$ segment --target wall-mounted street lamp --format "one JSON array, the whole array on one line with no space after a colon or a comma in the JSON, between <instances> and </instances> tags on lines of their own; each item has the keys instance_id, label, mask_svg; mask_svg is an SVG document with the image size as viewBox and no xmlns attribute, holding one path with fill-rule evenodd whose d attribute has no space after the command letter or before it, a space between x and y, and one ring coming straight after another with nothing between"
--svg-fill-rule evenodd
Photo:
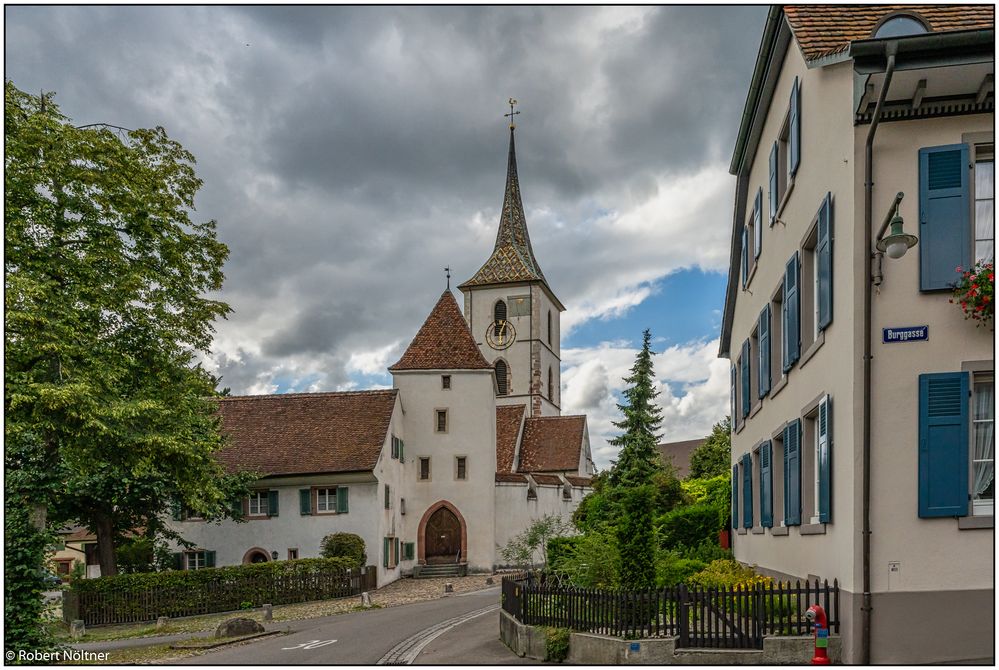
<instances>
[{"instance_id":1,"label":"wall-mounted street lamp","mask_svg":"<svg viewBox=\"0 0 999 670\"><path fill-rule=\"evenodd\" d=\"M271 556L272 560L277 560L279 555L277 551L275 550L271 552Z\"/></svg>"},{"instance_id":2,"label":"wall-mounted street lamp","mask_svg":"<svg viewBox=\"0 0 999 670\"><path fill-rule=\"evenodd\" d=\"M873 254L874 262L872 277L874 286L879 287L883 280L881 261L884 254L893 259L898 259L903 257L907 251L918 243L918 237L904 232L903 227L903 220L899 213L899 207L904 196L904 192L898 192L885 218L875 239L875 245L877 252ZM891 231L886 237L885 233L890 227Z\"/></svg>"}]
</instances>

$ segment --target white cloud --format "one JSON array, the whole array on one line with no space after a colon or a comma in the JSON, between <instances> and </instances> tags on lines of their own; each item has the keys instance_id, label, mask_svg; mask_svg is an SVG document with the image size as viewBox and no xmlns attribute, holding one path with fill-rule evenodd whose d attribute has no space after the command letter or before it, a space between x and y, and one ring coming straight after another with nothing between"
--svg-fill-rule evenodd
<instances>
[{"instance_id":1,"label":"white cloud","mask_svg":"<svg viewBox=\"0 0 999 670\"><path fill-rule=\"evenodd\" d=\"M696 341L670 347L653 357L660 396L658 401L663 410L662 439L668 442L707 436L713 425L728 413L729 398L728 363L716 357L718 339L706 342ZM608 444L609 439L621 433L612 422L621 418L616 396L626 387L623 378L628 375L639 350L620 343L604 342L594 347L563 349L563 413L587 413L594 459L600 468L607 468L616 457L617 449Z\"/></svg>"}]
</instances>

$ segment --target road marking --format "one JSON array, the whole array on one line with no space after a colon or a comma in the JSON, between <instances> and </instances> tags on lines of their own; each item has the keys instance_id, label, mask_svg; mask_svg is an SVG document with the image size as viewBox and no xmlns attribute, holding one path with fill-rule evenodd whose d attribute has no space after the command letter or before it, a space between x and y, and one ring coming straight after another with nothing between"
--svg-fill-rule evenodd
<instances>
[{"instance_id":1,"label":"road marking","mask_svg":"<svg viewBox=\"0 0 999 670\"><path fill-rule=\"evenodd\" d=\"M500 609L500 604L495 604L439 623L415 634L404 640L391 649L387 654L377 661L376 665L411 665L420 653L430 642L457 626L470 620Z\"/></svg>"},{"instance_id":2,"label":"road marking","mask_svg":"<svg viewBox=\"0 0 999 670\"><path fill-rule=\"evenodd\" d=\"M332 644L337 642L336 638L327 640L311 640L292 647L282 648L282 650L309 650L318 648Z\"/></svg>"}]
</instances>

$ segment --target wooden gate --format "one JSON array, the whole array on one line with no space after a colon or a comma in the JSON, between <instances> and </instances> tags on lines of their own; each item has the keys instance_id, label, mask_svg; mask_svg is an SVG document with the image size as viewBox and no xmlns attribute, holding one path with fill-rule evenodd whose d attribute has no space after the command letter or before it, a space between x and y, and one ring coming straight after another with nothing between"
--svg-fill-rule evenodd
<instances>
[{"instance_id":1,"label":"wooden gate","mask_svg":"<svg viewBox=\"0 0 999 670\"><path fill-rule=\"evenodd\" d=\"M742 649L762 649L764 632L762 622L762 593L761 589L727 590L681 585L678 591L679 632L677 647L737 648Z\"/></svg>"}]
</instances>

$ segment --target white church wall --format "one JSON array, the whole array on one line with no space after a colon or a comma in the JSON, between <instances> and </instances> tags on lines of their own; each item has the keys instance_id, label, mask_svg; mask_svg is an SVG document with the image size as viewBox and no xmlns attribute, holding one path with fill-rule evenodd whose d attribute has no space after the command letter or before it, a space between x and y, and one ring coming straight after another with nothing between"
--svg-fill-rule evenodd
<instances>
[{"instance_id":1,"label":"white church wall","mask_svg":"<svg viewBox=\"0 0 999 670\"><path fill-rule=\"evenodd\" d=\"M444 370L439 371L399 372L394 373L394 383L403 399L405 435L405 461L400 492L406 499L406 514L403 522L403 540L416 543L418 557L420 548L419 525L426 511L437 502L448 501L460 512L466 526L468 566L470 571L491 572L494 564L494 499L483 493L492 489L496 469L495 448L495 403L491 370L467 371ZM448 409L448 429L446 433L436 433L436 409ZM458 455L466 458L467 476L465 480L457 480L455 459ZM419 480L421 457L430 457L430 480ZM442 390L441 374L451 375L451 390ZM403 568L409 571L412 563Z\"/></svg>"},{"instance_id":2,"label":"white church wall","mask_svg":"<svg viewBox=\"0 0 999 670\"><path fill-rule=\"evenodd\" d=\"M511 304L511 298L527 296L530 303L531 289L529 284L508 284L496 287L467 289L465 318L469 323L472 334L486 360L492 365L500 358L506 361L510 369L508 395L496 398L499 404L530 404L530 389L531 321L530 310L522 316L516 316ZM494 349L487 343L486 332L494 320L494 307L498 299L507 301L508 319L517 334L514 343L505 349L499 350Z\"/></svg>"},{"instance_id":3,"label":"white church wall","mask_svg":"<svg viewBox=\"0 0 999 670\"><path fill-rule=\"evenodd\" d=\"M570 523L572 515L582 499L591 489L572 486L570 499L563 498L563 486L535 485L536 499L528 499L528 484L495 482L496 511L496 535L495 539L497 567L514 567L507 565L500 552L510 540L529 527L531 523L549 514L557 514Z\"/></svg>"}]
</instances>

